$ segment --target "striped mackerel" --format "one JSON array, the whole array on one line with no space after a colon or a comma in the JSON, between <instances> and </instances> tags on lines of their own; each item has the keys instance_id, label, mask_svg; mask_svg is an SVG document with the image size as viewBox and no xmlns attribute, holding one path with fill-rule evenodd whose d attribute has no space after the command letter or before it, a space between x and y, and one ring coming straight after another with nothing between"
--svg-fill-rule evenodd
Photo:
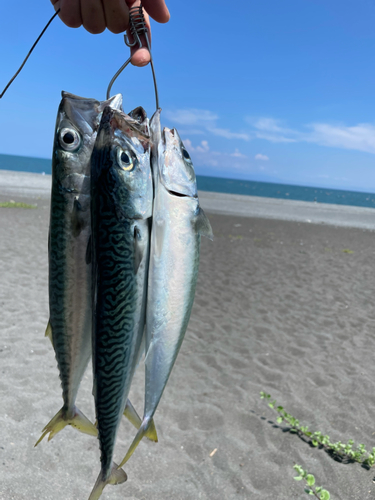
<instances>
[{"instance_id":1,"label":"striped mackerel","mask_svg":"<svg viewBox=\"0 0 375 500\"><path fill-rule=\"evenodd\" d=\"M94 392L101 456L101 470L89 500L98 500L106 484L119 484L127 480L125 472L113 463L113 454L118 428L140 352L145 320L146 291L149 255L150 220L152 213L153 192L151 175L148 121L141 122L134 117L108 107L104 110L92 157L91 179L92 251L94 299L93 312L93 352Z\"/></svg>"},{"instance_id":2,"label":"striped mackerel","mask_svg":"<svg viewBox=\"0 0 375 500\"><path fill-rule=\"evenodd\" d=\"M90 223L90 160L103 108L107 105L117 108L121 107L122 95L117 95L102 103L94 99L82 98L66 92L62 92L62 99L58 109L53 150L50 228L48 245L49 251L49 298L50 318L45 335L50 337L55 351L62 387L63 406L43 430L42 435L35 446L49 433L49 440L67 425L71 425L82 432L97 436L97 429L75 405L78 389L91 354L91 267L87 250L91 230Z\"/></svg>"}]
</instances>

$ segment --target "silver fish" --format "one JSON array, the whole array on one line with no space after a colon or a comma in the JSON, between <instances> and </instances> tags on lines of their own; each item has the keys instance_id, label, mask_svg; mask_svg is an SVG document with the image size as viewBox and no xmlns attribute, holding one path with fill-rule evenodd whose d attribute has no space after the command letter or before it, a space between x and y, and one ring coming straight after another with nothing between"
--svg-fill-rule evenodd
<instances>
[{"instance_id":1,"label":"silver fish","mask_svg":"<svg viewBox=\"0 0 375 500\"><path fill-rule=\"evenodd\" d=\"M35 446L49 433L49 440L67 425L71 425L81 431L93 435L97 435L97 429L82 413L75 405L78 389L91 354L91 267L87 251L89 238L91 233L90 220L90 160L102 111L105 106L121 107L122 96L118 95L102 103L94 99L82 98L66 92L62 92L62 100L58 109L53 152L51 206L49 241L49 293L50 319L45 333L52 341L58 365L63 393L64 405L43 430L42 435Z\"/></svg>"},{"instance_id":2,"label":"silver fish","mask_svg":"<svg viewBox=\"0 0 375 500\"><path fill-rule=\"evenodd\" d=\"M121 109L123 97L119 94L107 101L100 102L94 99L82 98L63 91L57 119L54 144L53 183L51 199L51 219L49 240L50 262L50 272L49 281L51 314L57 324L55 335L57 346L55 350L59 365L63 388L64 406L47 425L35 446L49 433L49 440L67 425L71 425L91 435L97 435L97 429L75 406L75 400L80 382L91 355L91 321L92 317L91 276L89 237L91 233L90 214L90 159L103 109L108 105L116 109ZM128 399L124 414L137 429L141 426L141 419ZM51 321L47 325L46 334L54 345ZM157 441L156 429L152 428L147 437L153 441ZM65 308L62 315L61 309L55 310L60 300ZM60 342L61 336L65 337L65 341ZM59 246L63 235L63 246ZM137 114L137 109L132 112Z\"/></svg>"},{"instance_id":3,"label":"silver fish","mask_svg":"<svg viewBox=\"0 0 375 500\"><path fill-rule=\"evenodd\" d=\"M160 109L151 119L152 163L155 193L153 213L146 320L145 399L143 422L126 455L120 466L124 465L135 450L148 428L159 403L176 359L187 328L193 304L198 271L201 235L213 238L211 226L199 203L194 169L191 159L176 130L165 128L162 135L160 125Z\"/></svg>"},{"instance_id":4,"label":"silver fish","mask_svg":"<svg viewBox=\"0 0 375 500\"><path fill-rule=\"evenodd\" d=\"M127 480L126 473L113 462L114 447L119 424L139 356L144 329L149 251L149 236L153 194L150 164L149 137L148 127L142 126L139 121L123 113L108 107L104 110L92 157L91 184L92 244L94 300L93 311L93 359L95 404L101 454L101 470L89 500L98 500L106 484L119 484Z\"/></svg>"}]
</instances>

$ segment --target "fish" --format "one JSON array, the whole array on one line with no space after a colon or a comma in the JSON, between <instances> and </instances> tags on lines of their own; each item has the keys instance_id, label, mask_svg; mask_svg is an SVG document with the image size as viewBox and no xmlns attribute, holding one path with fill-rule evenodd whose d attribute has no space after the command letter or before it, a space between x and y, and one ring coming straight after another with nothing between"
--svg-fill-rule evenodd
<instances>
[{"instance_id":1,"label":"fish","mask_svg":"<svg viewBox=\"0 0 375 500\"><path fill-rule=\"evenodd\" d=\"M91 232L90 217L90 160L102 111L105 104L121 108L122 96L117 95L102 103L94 99L80 97L67 92L62 92L62 99L58 108L53 149L52 174L51 209L48 243L49 263L49 302L50 316L46 332L54 347L62 388L63 406L60 410L45 427L35 446L49 433L49 441L68 424L83 432L92 435L97 435L97 429L91 422L75 405L78 389L91 354L91 273L90 256L86 253Z\"/></svg>"},{"instance_id":2,"label":"fish","mask_svg":"<svg viewBox=\"0 0 375 500\"><path fill-rule=\"evenodd\" d=\"M118 429L136 366L139 359L144 330L149 254L149 244L153 196L153 189L150 164L150 138L147 124L122 112L105 107L92 156L91 173L92 259L93 308L93 355L94 395L101 459L101 470L88 500L98 500L106 484L121 484L127 480L126 473L113 462L114 447Z\"/></svg>"},{"instance_id":3,"label":"fish","mask_svg":"<svg viewBox=\"0 0 375 500\"><path fill-rule=\"evenodd\" d=\"M193 304L198 272L201 235L213 239L212 229L208 219L199 203L195 173L192 161L176 129L165 128L161 133L159 108L150 121L152 148L152 167L155 193L153 211L146 318L145 396L144 411L142 424L119 467L123 466L130 458L149 427L159 403L181 346L188 324Z\"/></svg>"},{"instance_id":4,"label":"fish","mask_svg":"<svg viewBox=\"0 0 375 500\"><path fill-rule=\"evenodd\" d=\"M62 100L59 106L55 133L53 157L53 175L51 199L51 213L49 237L49 279L50 319L47 326L46 335L51 340L57 359L63 391L63 407L44 428L36 446L49 434L49 441L68 424L85 433L96 436L97 429L74 404L80 383L91 356L91 325L92 313L90 252L87 252L91 230L90 201L90 160L102 112L105 106L109 105L116 109L121 109L123 97L119 94L106 101L100 102L94 99L84 98L62 91ZM127 402L124 414L138 429L142 421L129 400ZM154 436L150 433L149 438Z\"/></svg>"}]
</instances>

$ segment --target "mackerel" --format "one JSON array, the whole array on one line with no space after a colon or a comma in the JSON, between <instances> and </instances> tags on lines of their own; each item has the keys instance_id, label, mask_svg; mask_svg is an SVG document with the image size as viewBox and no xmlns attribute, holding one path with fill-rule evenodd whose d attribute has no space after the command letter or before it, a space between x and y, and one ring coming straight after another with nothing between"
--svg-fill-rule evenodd
<instances>
[{"instance_id":1,"label":"mackerel","mask_svg":"<svg viewBox=\"0 0 375 500\"><path fill-rule=\"evenodd\" d=\"M62 92L62 99L58 110L53 150L51 208L49 238L48 242L49 254L49 297L50 317L46 332L54 347L62 388L63 406L43 430L42 435L35 446L49 433L48 441L67 425L71 425L82 432L97 436L97 429L75 405L78 389L91 354L91 266L86 252L91 231L90 222L90 160L102 111L105 104L121 108L122 96L117 95L102 103L94 99L82 98L66 92Z\"/></svg>"},{"instance_id":2,"label":"mackerel","mask_svg":"<svg viewBox=\"0 0 375 500\"><path fill-rule=\"evenodd\" d=\"M149 271L146 323L145 396L144 416L141 426L120 466L126 463L147 431L160 401L180 348L187 328L193 303L198 272L201 234L213 240L212 229L206 216L199 204L195 173L191 159L176 130L165 128L161 134L160 119L160 109L151 119L152 161L155 195L154 202Z\"/></svg>"},{"instance_id":3,"label":"mackerel","mask_svg":"<svg viewBox=\"0 0 375 500\"><path fill-rule=\"evenodd\" d=\"M80 411L75 404L78 389L91 355L91 323L92 315L90 250L87 252L91 231L90 216L90 160L102 112L105 106L109 105L115 109L121 109L122 99L120 93L107 101L100 102L94 99L82 98L63 91L56 124L53 158L53 175L51 199L51 213L49 239L49 279L50 319L46 332L54 347L63 389L63 407L47 425L35 446L49 433L49 440L67 425L71 425L81 431L96 436L98 430ZM141 420L131 403L127 401L124 414L132 422L135 427L139 428ZM157 440L155 428L147 438Z\"/></svg>"},{"instance_id":4,"label":"mackerel","mask_svg":"<svg viewBox=\"0 0 375 500\"><path fill-rule=\"evenodd\" d=\"M133 117L108 107L104 110L92 157L91 188L93 287L93 352L94 394L101 455L101 470L89 500L95 500L99 498L106 484L119 484L127 480L126 473L113 462L114 447L119 424L139 356L144 329L145 317L147 275L149 256L149 239L153 192L151 175L148 126Z\"/></svg>"}]
</instances>

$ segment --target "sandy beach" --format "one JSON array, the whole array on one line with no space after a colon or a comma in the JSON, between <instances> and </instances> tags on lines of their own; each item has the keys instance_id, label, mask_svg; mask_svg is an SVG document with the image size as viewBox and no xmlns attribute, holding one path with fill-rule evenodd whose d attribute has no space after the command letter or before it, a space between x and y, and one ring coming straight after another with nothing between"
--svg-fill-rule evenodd
<instances>
[{"instance_id":1,"label":"sandy beach","mask_svg":"<svg viewBox=\"0 0 375 500\"><path fill-rule=\"evenodd\" d=\"M353 439L370 450L375 444L375 282L374 275L375 241L375 210L352 207L323 206L318 204L201 193L200 199L209 216L215 236L214 243L202 238L200 271L194 307L185 340L155 418L160 443L142 442L125 469L129 477L126 484L104 489L103 500L215 500L250 499L280 500L308 498L301 482L295 482L293 466L296 462L313 474L335 500L365 500L375 498L374 469L368 470L355 463L343 464L335 461L325 451L311 447L276 422L276 415L259 396L260 390L271 394L286 410L310 428L330 435L332 441ZM0 208L0 500L87 500L99 471L98 440L67 427L51 441L33 447L43 428L62 405L61 390L53 348L43 334L48 320L47 268L47 246L50 176L0 172L0 202L11 200L37 204L37 209ZM94 421L91 369L89 365L76 402L82 411ZM130 423L122 421L114 456L121 461L135 433ZM130 398L141 414L143 407L143 367L137 371Z\"/></svg>"}]
</instances>

